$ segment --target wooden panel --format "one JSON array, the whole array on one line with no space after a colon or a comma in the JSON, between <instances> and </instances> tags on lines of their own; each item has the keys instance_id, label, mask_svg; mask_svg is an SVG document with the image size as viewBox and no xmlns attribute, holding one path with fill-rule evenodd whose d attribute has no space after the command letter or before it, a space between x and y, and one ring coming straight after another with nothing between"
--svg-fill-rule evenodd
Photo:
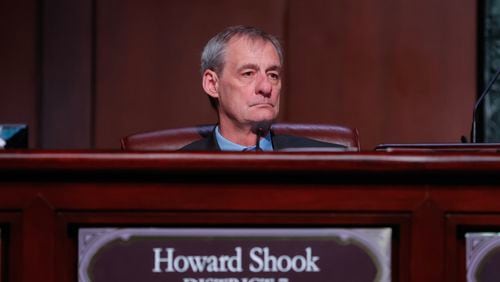
<instances>
[{"instance_id":1,"label":"wooden panel","mask_svg":"<svg viewBox=\"0 0 500 282\"><path fill-rule=\"evenodd\" d=\"M370 149L380 143L429 142L452 142L469 133L471 111L476 91L476 2L463 0L457 1L385 1L381 4L366 0L358 1L302 1L291 0L246 4L221 1L210 4L198 1L160 3L149 1L140 4L127 2L108 2L99 4L97 139L97 147L116 148L120 137L138 131L213 122L215 117L200 86L197 70L199 52L207 39L225 26L238 23L244 23L257 25L284 38L287 49L287 76L282 117L282 121L338 123L360 128L363 148Z\"/></svg>"},{"instance_id":2,"label":"wooden panel","mask_svg":"<svg viewBox=\"0 0 500 282\"><path fill-rule=\"evenodd\" d=\"M35 0L23 0L21 1L0 1L0 36L1 40L0 49L0 123L19 123L28 124L30 137L29 143L32 148L37 144L38 124L37 116L38 112L39 78L39 32L38 28L39 22L39 16L38 11L39 1Z\"/></svg>"},{"instance_id":3,"label":"wooden panel","mask_svg":"<svg viewBox=\"0 0 500 282\"><path fill-rule=\"evenodd\" d=\"M100 148L119 148L120 137L140 131L215 122L216 118L201 87L201 77L199 73L199 58L204 45L209 38L227 26L239 24L255 25L282 37L285 11L285 1L268 1L264 0L248 2L221 1L211 2L198 0L188 1L162 1L148 0L139 2L135 1L98 1L97 66L96 146Z\"/></svg>"},{"instance_id":4,"label":"wooden panel","mask_svg":"<svg viewBox=\"0 0 500 282\"><path fill-rule=\"evenodd\" d=\"M389 226L395 229L394 256L396 269L393 274L394 281L464 281L463 245L462 234L464 230L499 231L500 205L493 200L498 199L500 162L500 156L495 153L454 152L438 153L251 153L154 153L128 152L124 153L63 151L3 151L0 155L0 226L12 226L8 248L21 250L16 257L9 257L8 271L17 277L12 281L74 281L77 258L75 232L82 226L307 226ZM11 218L2 217L9 212L18 216Z\"/></svg>"},{"instance_id":5,"label":"wooden panel","mask_svg":"<svg viewBox=\"0 0 500 282\"><path fill-rule=\"evenodd\" d=\"M22 275L21 266L22 256L20 250L22 245L21 232L21 225L20 212L16 211L17 212L1 210L0 213L0 227L1 231L0 248L0 281L20 281Z\"/></svg>"},{"instance_id":6,"label":"wooden panel","mask_svg":"<svg viewBox=\"0 0 500 282\"><path fill-rule=\"evenodd\" d=\"M410 251L414 259L411 261L410 270L412 281L444 281L445 276L443 260L446 258L441 245L444 240L444 216L443 212L439 206L431 200L425 200L413 213L412 236L414 240ZM423 237L434 242L429 244L429 241L423 240ZM421 268L425 265L425 271ZM429 246L434 245L434 247Z\"/></svg>"},{"instance_id":7,"label":"wooden panel","mask_svg":"<svg viewBox=\"0 0 500 282\"><path fill-rule=\"evenodd\" d=\"M23 281L54 281L56 270L55 259L55 219L54 208L42 196L38 195L23 209L22 228L22 238L23 246L21 250L22 254L22 273Z\"/></svg>"},{"instance_id":8,"label":"wooden panel","mask_svg":"<svg viewBox=\"0 0 500 282\"><path fill-rule=\"evenodd\" d=\"M286 119L290 121L337 123L359 128L362 148L369 149L380 143L457 142L462 134L468 135L476 89L476 1L459 0L433 1L372 1L368 0L308 1L291 0L290 5L288 46L289 72L288 99Z\"/></svg>"},{"instance_id":9,"label":"wooden panel","mask_svg":"<svg viewBox=\"0 0 500 282\"><path fill-rule=\"evenodd\" d=\"M391 0L380 3L367 0L354 1L294 0L239 2L224 0L208 2L199 0L179 1L96 1L96 13L93 19L92 3L68 3L58 0L44 1L24 0L15 2L3 1L0 5L0 62L0 122L27 123L30 127L30 145L48 148L118 148L120 138L135 132L214 122L216 118L202 90L198 70L201 48L212 35L229 25L240 24L256 25L282 38L286 48L287 64L281 121L343 124L360 128L362 148L370 150L378 143L457 142L461 135L468 135L471 112L476 91L476 1ZM95 104L91 93L94 86L96 91ZM95 85L92 80L93 70L96 76ZM90 53L95 44L95 57Z\"/></svg>"},{"instance_id":10,"label":"wooden panel","mask_svg":"<svg viewBox=\"0 0 500 282\"><path fill-rule=\"evenodd\" d=\"M41 102L41 147L47 149L55 148L62 149L90 148L92 144L93 99L92 94L92 69L93 63L92 50L93 46L92 23L93 18L92 1L77 1L52 0L43 2L43 61L42 68L43 84Z\"/></svg>"}]
</instances>

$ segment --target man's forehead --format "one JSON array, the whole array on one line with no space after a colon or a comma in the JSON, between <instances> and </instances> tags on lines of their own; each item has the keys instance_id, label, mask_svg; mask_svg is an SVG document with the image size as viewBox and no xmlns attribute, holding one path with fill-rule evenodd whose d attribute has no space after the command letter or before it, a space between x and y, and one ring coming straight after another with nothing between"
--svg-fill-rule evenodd
<instances>
[{"instance_id":1,"label":"man's forehead","mask_svg":"<svg viewBox=\"0 0 500 282\"><path fill-rule=\"evenodd\" d=\"M279 55L273 43L267 40L257 37L255 38L247 36L236 36L231 38L227 45L226 50L226 58L234 56L243 56L247 55L256 54L262 52L267 48L272 48L273 52L280 65L279 59Z\"/></svg>"}]
</instances>

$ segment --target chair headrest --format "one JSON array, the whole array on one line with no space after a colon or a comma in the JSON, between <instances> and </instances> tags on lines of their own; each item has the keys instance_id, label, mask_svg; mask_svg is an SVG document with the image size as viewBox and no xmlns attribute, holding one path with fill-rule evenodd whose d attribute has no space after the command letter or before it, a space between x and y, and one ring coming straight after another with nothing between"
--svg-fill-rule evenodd
<instances>
[{"instance_id":1,"label":"chair headrest","mask_svg":"<svg viewBox=\"0 0 500 282\"><path fill-rule=\"evenodd\" d=\"M155 131L133 134L121 139L122 150L136 150L153 151L166 150L170 151L179 149L190 143L208 136L213 130L215 125L201 125L199 126L187 127ZM340 144L345 146L352 151L360 151L359 135L357 129L336 125L314 124L278 123L274 123L271 128L274 134L299 136L330 143Z\"/></svg>"}]
</instances>

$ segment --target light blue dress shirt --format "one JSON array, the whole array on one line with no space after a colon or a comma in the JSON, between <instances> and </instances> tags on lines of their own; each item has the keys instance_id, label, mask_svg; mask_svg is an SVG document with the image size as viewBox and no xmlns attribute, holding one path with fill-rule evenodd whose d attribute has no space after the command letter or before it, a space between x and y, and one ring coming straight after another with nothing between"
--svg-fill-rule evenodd
<instances>
[{"instance_id":1,"label":"light blue dress shirt","mask_svg":"<svg viewBox=\"0 0 500 282\"><path fill-rule=\"evenodd\" d=\"M216 140L219 146L222 151L241 151L245 150L245 149L250 151L255 149L255 146L246 147L232 142L224 137L223 137L221 133L220 134L219 126L217 126L215 130L215 134ZM259 144L261 150L264 151L273 151L273 147L271 139L271 135L269 132L265 137L260 139Z\"/></svg>"}]
</instances>

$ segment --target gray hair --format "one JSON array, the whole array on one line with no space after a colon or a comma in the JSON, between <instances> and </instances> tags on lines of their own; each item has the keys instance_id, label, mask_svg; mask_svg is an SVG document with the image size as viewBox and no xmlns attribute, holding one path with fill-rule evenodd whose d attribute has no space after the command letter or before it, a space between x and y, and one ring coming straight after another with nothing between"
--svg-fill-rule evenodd
<instances>
[{"instance_id":1,"label":"gray hair","mask_svg":"<svg viewBox=\"0 0 500 282\"><path fill-rule=\"evenodd\" d=\"M279 57L281 66L284 62L284 53L281 45L278 39L273 35L267 33L255 27L239 25L228 27L210 39L205 46L202 52L201 59L201 75L203 75L207 69L214 71L219 75L221 74L224 67L224 56L228 42L235 36L249 38L253 40L260 39L272 43ZM214 109L218 109L218 99L209 96L209 98L211 105Z\"/></svg>"},{"instance_id":2,"label":"gray hair","mask_svg":"<svg viewBox=\"0 0 500 282\"><path fill-rule=\"evenodd\" d=\"M219 75L222 71L225 63L224 56L227 44L234 36L247 37L251 39L260 39L272 43L275 48L280 60L281 65L283 65L284 58L282 47L278 39L273 35L267 33L255 27L238 25L240 26L232 26L225 29L210 39L204 48L201 57L201 75L208 69L215 71Z\"/></svg>"}]
</instances>

